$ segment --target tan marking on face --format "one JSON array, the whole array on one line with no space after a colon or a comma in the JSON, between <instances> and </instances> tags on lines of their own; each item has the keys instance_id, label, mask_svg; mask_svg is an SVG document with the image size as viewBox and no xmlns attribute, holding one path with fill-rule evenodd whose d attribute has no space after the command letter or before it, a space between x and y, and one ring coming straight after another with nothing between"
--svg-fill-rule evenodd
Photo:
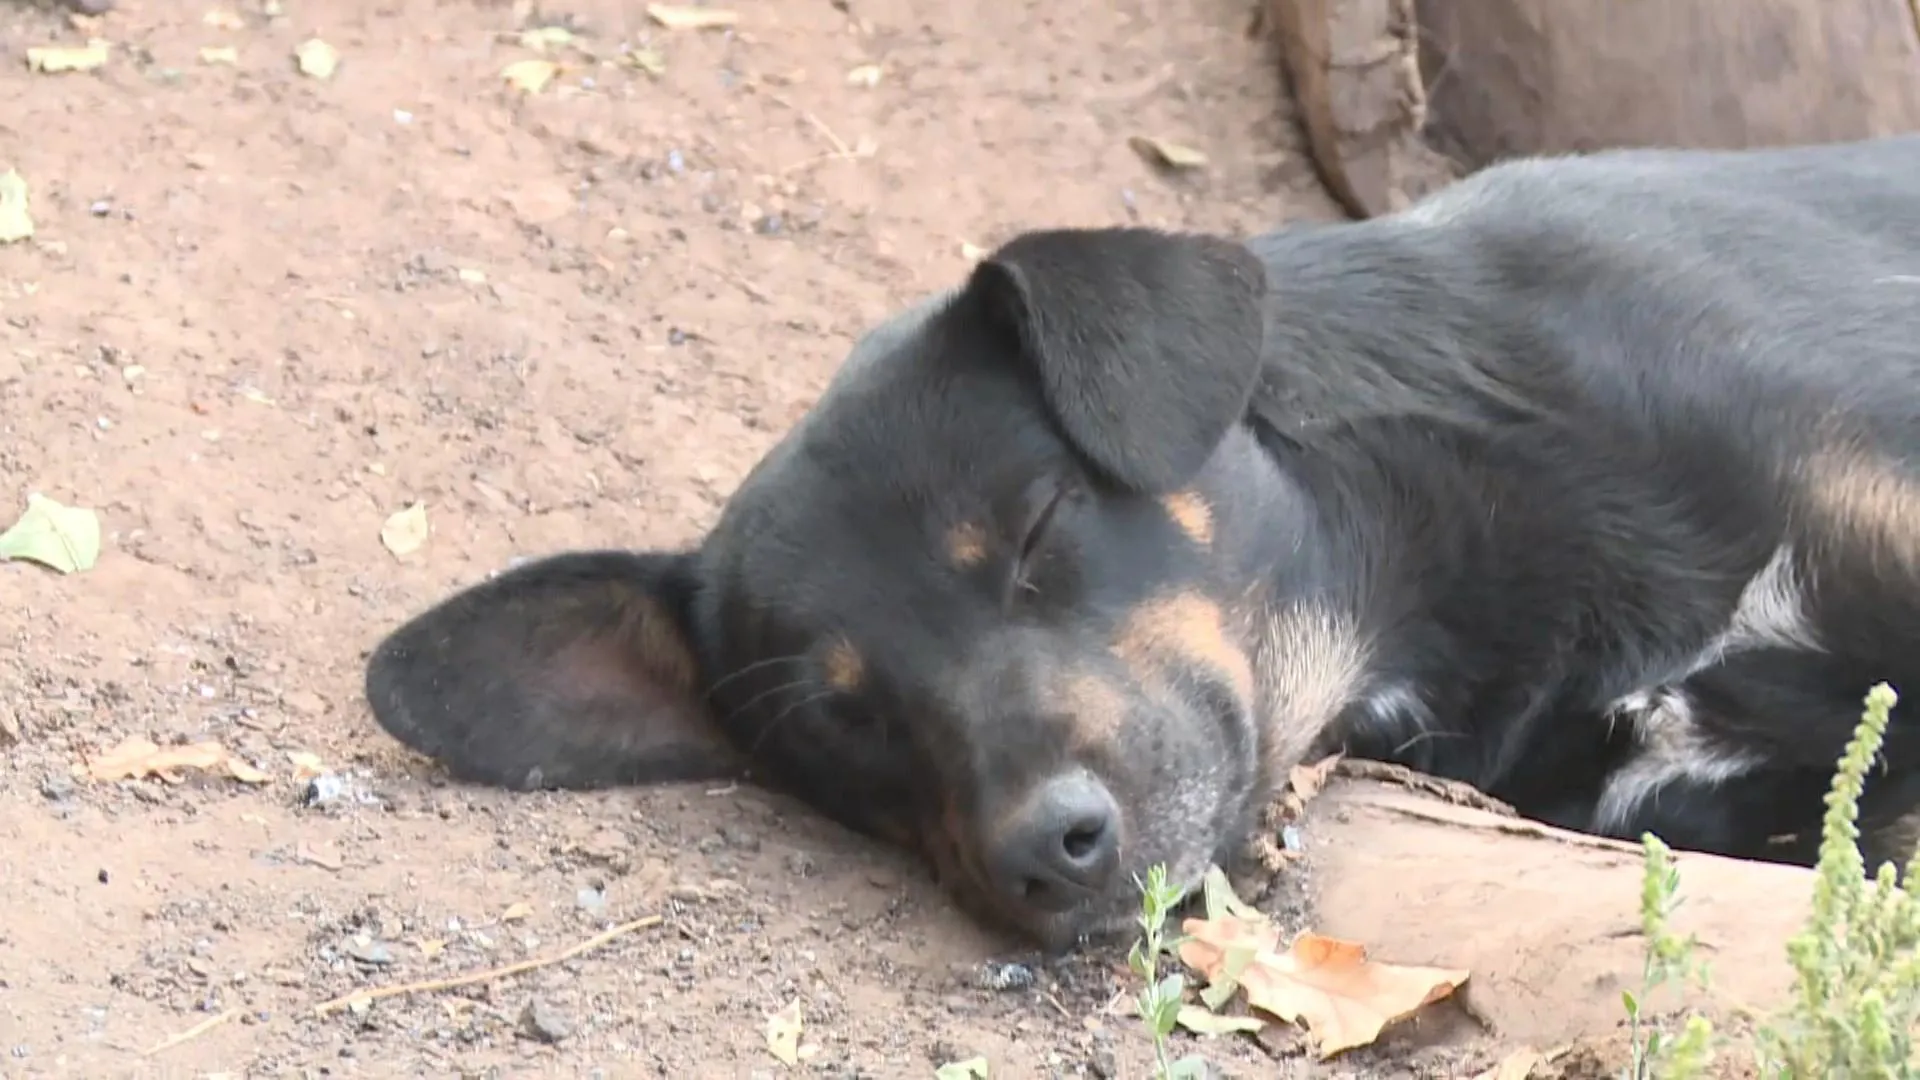
<instances>
[{"instance_id":1,"label":"tan marking on face","mask_svg":"<svg viewBox=\"0 0 1920 1080\"><path fill-rule=\"evenodd\" d=\"M984 530L977 524L970 522L962 522L951 526L946 535L947 554L952 564L958 569L969 569L980 564L987 556L987 539Z\"/></svg>"},{"instance_id":2,"label":"tan marking on face","mask_svg":"<svg viewBox=\"0 0 1920 1080\"><path fill-rule=\"evenodd\" d=\"M1192 491L1181 491L1162 496L1160 502L1175 524L1192 542L1201 547L1211 547L1214 535L1214 521L1211 507L1201 495Z\"/></svg>"},{"instance_id":3,"label":"tan marking on face","mask_svg":"<svg viewBox=\"0 0 1920 1080\"><path fill-rule=\"evenodd\" d=\"M833 643L826 651L822 661L829 687L842 692L850 692L858 689L863 680L864 666L862 658L852 645L843 639Z\"/></svg>"},{"instance_id":4,"label":"tan marking on face","mask_svg":"<svg viewBox=\"0 0 1920 1080\"><path fill-rule=\"evenodd\" d=\"M1843 445L1813 454L1799 468L1803 498L1829 542L1865 546L1875 558L1890 560L1907 572L1920 572L1920 478L1870 451Z\"/></svg>"},{"instance_id":5,"label":"tan marking on face","mask_svg":"<svg viewBox=\"0 0 1920 1080\"><path fill-rule=\"evenodd\" d=\"M1150 600L1134 610L1123 626L1112 648L1138 682L1147 683L1166 681L1172 673L1166 671L1166 661L1175 660L1204 666L1225 677L1237 698L1246 704L1252 701L1254 686L1252 667L1245 651L1228 634L1221 605L1200 593L1179 593Z\"/></svg>"},{"instance_id":6,"label":"tan marking on face","mask_svg":"<svg viewBox=\"0 0 1920 1080\"><path fill-rule=\"evenodd\" d=\"M1071 718L1074 745L1080 750L1112 747L1117 743L1124 729L1129 710L1128 699L1122 688L1111 679L1091 671L1075 671L1050 682L1043 694L1043 709Z\"/></svg>"},{"instance_id":7,"label":"tan marking on face","mask_svg":"<svg viewBox=\"0 0 1920 1080\"><path fill-rule=\"evenodd\" d=\"M1271 764L1278 775L1303 760L1329 723L1357 696L1367 668L1368 651L1350 620L1319 604L1298 604L1265 615L1258 629L1255 654L1260 692L1259 707Z\"/></svg>"}]
</instances>

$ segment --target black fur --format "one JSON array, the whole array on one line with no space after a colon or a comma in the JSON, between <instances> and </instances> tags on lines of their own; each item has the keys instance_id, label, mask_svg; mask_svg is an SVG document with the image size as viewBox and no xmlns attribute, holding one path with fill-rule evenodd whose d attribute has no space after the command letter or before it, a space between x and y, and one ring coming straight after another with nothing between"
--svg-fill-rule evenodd
<instances>
[{"instance_id":1,"label":"black fur","mask_svg":"<svg viewBox=\"0 0 1920 1080\"><path fill-rule=\"evenodd\" d=\"M1801 863L1811 859L1826 784L1871 683L1915 684L1920 649L1920 137L1738 153L1636 151L1499 165L1398 214L1361 223L1292 227L1242 243L1134 229L1031 232L991 255L960 290L928 300L864 338L819 403L747 478L696 551L667 555L561 555L490 581L417 617L374 652L366 691L379 724L465 778L521 786L650 782L747 770L852 827L918 846L970 907L1053 945L1125 924L1135 872L1164 861L1182 886L1238 847L1287 765L1337 747L1469 782L1543 820L1629 839L1650 828L1680 847ZM1862 812L1871 861L1908 858L1920 788L1911 707L1901 707Z\"/></svg>"}]
</instances>

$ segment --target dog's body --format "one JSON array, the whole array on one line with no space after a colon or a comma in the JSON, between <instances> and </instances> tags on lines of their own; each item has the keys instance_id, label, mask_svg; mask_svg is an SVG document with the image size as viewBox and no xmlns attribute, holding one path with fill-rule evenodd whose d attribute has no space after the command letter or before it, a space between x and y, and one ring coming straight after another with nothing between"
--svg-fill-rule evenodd
<instances>
[{"instance_id":1,"label":"dog's body","mask_svg":"<svg viewBox=\"0 0 1920 1080\"><path fill-rule=\"evenodd\" d=\"M964 901L1052 946L1119 925L1132 908L1134 875L1161 861L1181 885L1238 849L1287 766L1336 748L1468 782L1542 820L1625 839L1652 829L1676 846L1792 862L1811 859L1827 782L1872 683L1920 677L1920 137L1735 154L1642 151L1510 164L1487 170L1400 214L1364 223L1293 227L1243 243L1130 229L1027 233L988 257L962 289L926 301L864 338L814 410L753 470L697 551L560 555L477 585L395 631L370 660L367 695L383 727L467 778L519 787L646 783L751 770L849 826L921 848ZM1912 854L1920 781L1911 723L1898 714L1862 813L1870 860Z\"/></svg>"}]
</instances>

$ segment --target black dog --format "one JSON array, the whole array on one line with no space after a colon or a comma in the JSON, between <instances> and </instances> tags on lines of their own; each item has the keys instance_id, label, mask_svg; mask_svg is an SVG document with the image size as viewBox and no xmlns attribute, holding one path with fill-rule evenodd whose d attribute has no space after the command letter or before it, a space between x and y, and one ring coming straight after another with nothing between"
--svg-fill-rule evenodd
<instances>
[{"instance_id":1,"label":"black dog","mask_svg":"<svg viewBox=\"0 0 1920 1080\"><path fill-rule=\"evenodd\" d=\"M655 783L751 772L850 827L918 847L968 906L1053 947L1118 926L1135 910L1134 876L1159 861L1182 886L1238 849L1288 766L1335 748L1465 781L1544 821L1626 839L1651 829L1678 847L1781 861L1811 860L1828 780L1873 682L1920 683L1920 137L1760 152L1620 152L1492 167L1391 218L1290 228L1244 242L1135 229L1032 231L991 254L960 289L925 302L864 338L818 404L745 480L697 551L568 554L522 566L449 599L398 630L371 656L366 692L379 724L465 779L519 788ZM1920 778L1910 723L1898 717L1862 814L1869 859L1907 859L1919 834Z\"/></svg>"}]
</instances>

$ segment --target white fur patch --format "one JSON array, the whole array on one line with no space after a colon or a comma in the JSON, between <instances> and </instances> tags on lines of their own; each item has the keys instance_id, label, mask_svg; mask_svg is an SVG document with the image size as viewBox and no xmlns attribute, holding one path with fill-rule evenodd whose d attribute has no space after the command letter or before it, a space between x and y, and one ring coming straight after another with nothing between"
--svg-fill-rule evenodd
<instances>
[{"instance_id":1,"label":"white fur patch","mask_svg":"<svg viewBox=\"0 0 1920 1080\"><path fill-rule=\"evenodd\" d=\"M1634 692L1617 701L1610 711L1610 718L1631 724L1639 751L1606 782L1590 830L1605 835L1617 835L1631 817L1666 785L1684 780L1715 785L1736 778L1764 763L1757 753L1727 748L1706 737L1699 726L1691 700L1679 689L1668 688Z\"/></svg>"},{"instance_id":2,"label":"white fur patch","mask_svg":"<svg viewBox=\"0 0 1920 1080\"><path fill-rule=\"evenodd\" d=\"M1349 703L1357 699L1367 669L1368 651L1351 619L1323 604L1307 602L1288 606L1267 615L1257 630L1254 652L1257 707L1262 728L1269 742L1269 760L1283 770L1302 761L1312 744Z\"/></svg>"}]
</instances>

